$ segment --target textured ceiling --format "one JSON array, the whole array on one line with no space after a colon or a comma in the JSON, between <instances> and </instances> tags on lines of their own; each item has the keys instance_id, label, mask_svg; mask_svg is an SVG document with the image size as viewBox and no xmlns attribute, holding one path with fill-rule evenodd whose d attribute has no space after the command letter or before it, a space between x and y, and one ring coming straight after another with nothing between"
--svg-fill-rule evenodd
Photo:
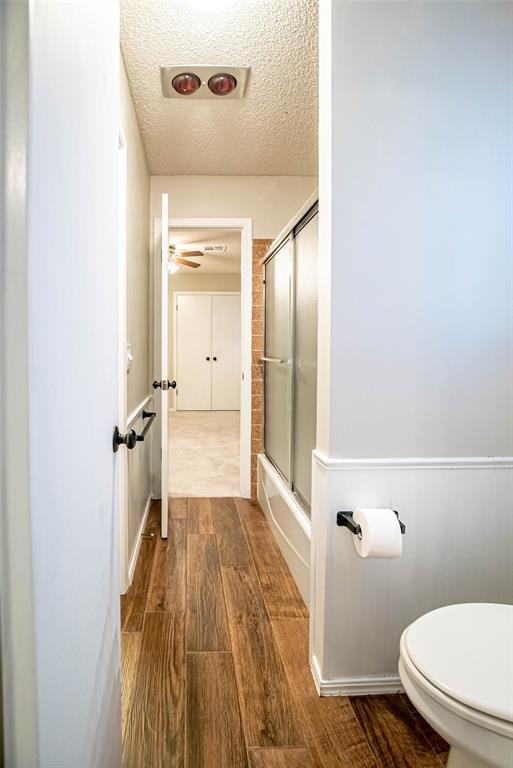
<instances>
[{"instance_id":1,"label":"textured ceiling","mask_svg":"<svg viewBox=\"0 0 513 768\"><path fill-rule=\"evenodd\" d=\"M121 0L121 38L123 55L152 174L245 175L316 175L317 169L318 34L317 29L318 0L236 0L225 10L215 13L197 11L184 0ZM250 65L251 70L245 99L239 100L208 100L166 99L161 95L160 66L172 64Z\"/></svg>"},{"instance_id":2,"label":"textured ceiling","mask_svg":"<svg viewBox=\"0 0 513 768\"><path fill-rule=\"evenodd\" d=\"M199 274L214 273L240 273L241 237L239 229L214 229L186 229L182 230L170 229L169 236L169 241L177 246L177 255L186 250L202 250L205 245L227 245L226 253L212 255L208 254L198 257L189 257L194 261L201 264L201 268L196 271L188 268L182 268L182 272Z\"/></svg>"}]
</instances>

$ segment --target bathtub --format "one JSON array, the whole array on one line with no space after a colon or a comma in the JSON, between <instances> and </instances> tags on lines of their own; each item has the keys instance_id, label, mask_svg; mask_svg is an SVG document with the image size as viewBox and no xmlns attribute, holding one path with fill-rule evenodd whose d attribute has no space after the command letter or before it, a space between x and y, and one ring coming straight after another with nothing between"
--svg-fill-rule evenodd
<instances>
[{"instance_id":1,"label":"bathtub","mask_svg":"<svg viewBox=\"0 0 513 768\"><path fill-rule=\"evenodd\" d=\"M259 454L257 468L257 492L258 500L272 529L274 536L287 563L300 592L307 606L310 607L310 558L311 522L291 491L271 462L264 454Z\"/></svg>"}]
</instances>

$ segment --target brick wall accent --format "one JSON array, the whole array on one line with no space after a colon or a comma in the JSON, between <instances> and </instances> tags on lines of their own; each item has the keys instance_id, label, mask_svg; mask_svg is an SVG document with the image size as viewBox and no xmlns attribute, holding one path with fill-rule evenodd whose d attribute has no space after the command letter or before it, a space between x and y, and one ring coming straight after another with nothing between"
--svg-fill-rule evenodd
<instances>
[{"instance_id":1,"label":"brick wall accent","mask_svg":"<svg viewBox=\"0 0 513 768\"><path fill-rule=\"evenodd\" d=\"M258 360L264 353L263 318L263 272L262 261L273 240L268 239L254 239L253 244L253 287L252 310L252 376L251 453L251 488L252 498L256 498L257 490L257 454L262 452L263 448L263 372L262 367Z\"/></svg>"}]
</instances>

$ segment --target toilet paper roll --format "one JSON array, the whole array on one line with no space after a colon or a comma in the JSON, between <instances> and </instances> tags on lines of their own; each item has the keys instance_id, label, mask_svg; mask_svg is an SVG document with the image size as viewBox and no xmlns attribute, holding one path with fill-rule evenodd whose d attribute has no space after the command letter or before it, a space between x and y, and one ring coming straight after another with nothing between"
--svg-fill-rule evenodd
<instances>
[{"instance_id":1,"label":"toilet paper roll","mask_svg":"<svg viewBox=\"0 0 513 768\"><path fill-rule=\"evenodd\" d=\"M353 519L361 528L361 537L353 536L354 545L358 555L364 558L370 557L375 558L398 558L402 553L402 536L398 519L393 510L381 508L357 508L353 513Z\"/></svg>"}]
</instances>

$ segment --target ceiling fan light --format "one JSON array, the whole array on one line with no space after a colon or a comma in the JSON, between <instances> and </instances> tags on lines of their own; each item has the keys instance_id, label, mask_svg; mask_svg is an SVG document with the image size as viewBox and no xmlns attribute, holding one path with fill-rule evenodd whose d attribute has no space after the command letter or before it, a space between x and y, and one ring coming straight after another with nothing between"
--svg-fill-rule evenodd
<instances>
[{"instance_id":1,"label":"ceiling fan light","mask_svg":"<svg viewBox=\"0 0 513 768\"><path fill-rule=\"evenodd\" d=\"M169 274L173 274L177 272L180 268L180 266L171 260L168 264L168 272Z\"/></svg>"},{"instance_id":2,"label":"ceiling fan light","mask_svg":"<svg viewBox=\"0 0 513 768\"><path fill-rule=\"evenodd\" d=\"M234 91L237 86L237 80L233 75L226 73L219 73L210 77L208 84L210 91L217 96L224 96L229 94Z\"/></svg>"},{"instance_id":3,"label":"ceiling fan light","mask_svg":"<svg viewBox=\"0 0 513 768\"><path fill-rule=\"evenodd\" d=\"M178 94L187 96L193 94L200 88L201 84L200 78L193 73L184 72L175 76L172 81L172 86Z\"/></svg>"}]
</instances>

